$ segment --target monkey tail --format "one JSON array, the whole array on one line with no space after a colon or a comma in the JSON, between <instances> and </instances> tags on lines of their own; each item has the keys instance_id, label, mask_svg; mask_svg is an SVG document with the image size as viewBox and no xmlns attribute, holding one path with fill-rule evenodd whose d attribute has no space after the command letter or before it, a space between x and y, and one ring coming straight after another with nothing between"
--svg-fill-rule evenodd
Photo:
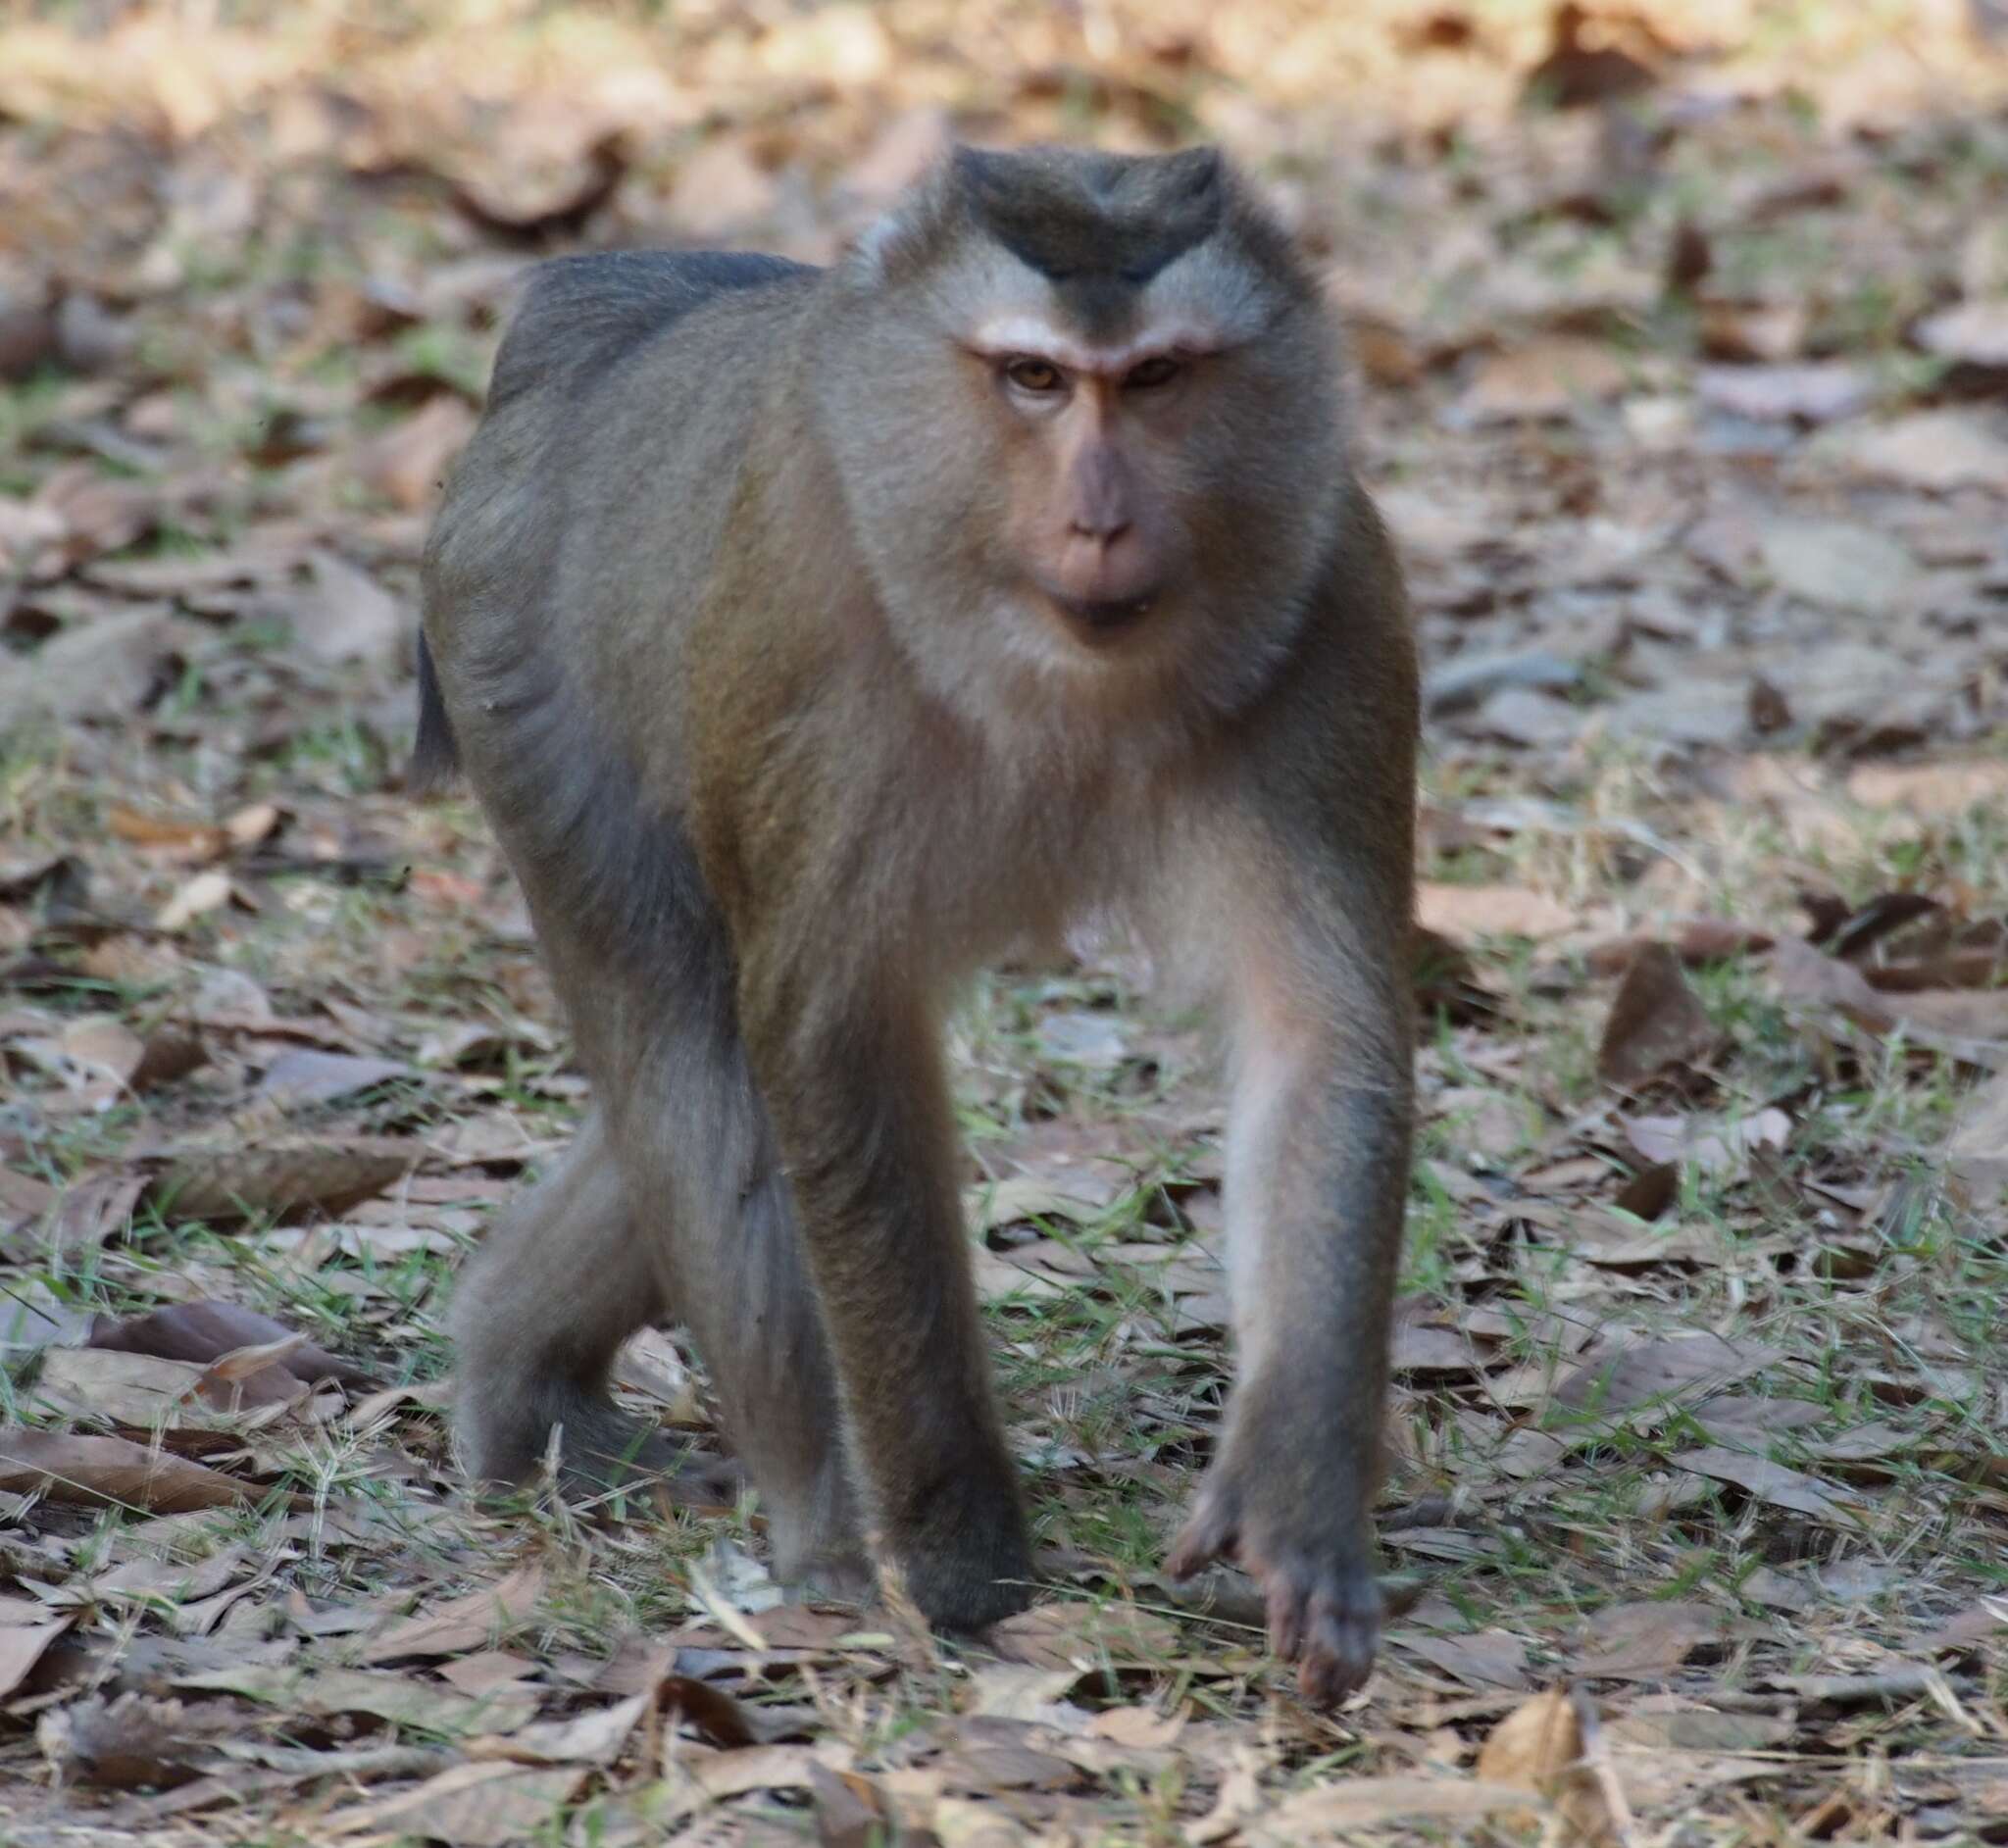
<instances>
[{"instance_id":1,"label":"monkey tail","mask_svg":"<svg viewBox=\"0 0 2008 1848\"><path fill-rule=\"evenodd\" d=\"M419 707L416 740L405 780L408 791L423 796L439 790L459 770L459 752L441 693L435 664L423 631L419 635L417 657Z\"/></svg>"}]
</instances>

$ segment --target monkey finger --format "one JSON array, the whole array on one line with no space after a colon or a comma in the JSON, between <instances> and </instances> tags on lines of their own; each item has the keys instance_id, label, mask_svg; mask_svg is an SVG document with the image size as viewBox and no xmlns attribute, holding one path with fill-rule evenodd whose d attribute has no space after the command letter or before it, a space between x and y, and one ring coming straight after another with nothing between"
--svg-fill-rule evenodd
<instances>
[{"instance_id":1,"label":"monkey finger","mask_svg":"<svg viewBox=\"0 0 2008 1848\"><path fill-rule=\"evenodd\" d=\"M1166 1556L1166 1570L1176 1579L1184 1579L1217 1562L1235 1559L1238 1545L1237 1519L1226 1499L1202 1491L1200 1500Z\"/></svg>"},{"instance_id":2,"label":"monkey finger","mask_svg":"<svg viewBox=\"0 0 2008 1848\"><path fill-rule=\"evenodd\" d=\"M1378 1591L1369 1577L1362 1590L1358 1587L1315 1590L1299 1609L1303 1623L1298 1660L1299 1687L1307 1701L1320 1705L1332 1705L1363 1686L1371 1671L1380 1629L1380 1611Z\"/></svg>"},{"instance_id":3,"label":"monkey finger","mask_svg":"<svg viewBox=\"0 0 2008 1848\"><path fill-rule=\"evenodd\" d=\"M1270 1575L1266 1584L1267 1628L1273 1652L1283 1661L1297 1660L1304 1634L1304 1605L1299 1579L1292 1573L1277 1573Z\"/></svg>"}]
</instances>

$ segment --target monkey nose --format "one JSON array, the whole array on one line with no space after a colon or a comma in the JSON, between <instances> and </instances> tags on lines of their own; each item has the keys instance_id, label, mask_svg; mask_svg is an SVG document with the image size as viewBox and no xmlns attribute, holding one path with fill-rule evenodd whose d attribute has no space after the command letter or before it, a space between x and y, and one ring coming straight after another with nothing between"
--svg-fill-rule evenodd
<instances>
[{"instance_id":1,"label":"monkey nose","mask_svg":"<svg viewBox=\"0 0 2008 1848\"><path fill-rule=\"evenodd\" d=\"M1112 516L1102 517L1076 514L1072 522L1073 536L1106 547L1114 544L1131 529L1131 521L1126 516Z\"/></svg>"}]
</instances>

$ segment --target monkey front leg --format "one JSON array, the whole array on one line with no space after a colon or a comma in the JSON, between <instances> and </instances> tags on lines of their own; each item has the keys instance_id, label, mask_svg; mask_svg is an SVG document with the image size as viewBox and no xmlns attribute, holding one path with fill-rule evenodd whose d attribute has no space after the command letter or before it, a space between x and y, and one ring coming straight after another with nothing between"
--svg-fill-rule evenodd
<instances>
[{"instance_id":1,"label":"monkey front leg","mask_svg":"<svg viewBox=\"0 0 2008 1848\"><path fill-rule=\"evenodd\" d=\"M1238 1372L1216 1457L1169 1562L1181 1576L1218 1558L1234 1559L1262 1585L1275 1651L1297 1662L1305 1696L1326 1703L1355 1689L1369 1673L1380 1624L1371 1507L1379 1484L1390 1321L1409 1166L1413 1085L1406 963L1397 958L1398 928L1364 933L1315 922L1316 906L1297 906L1294 920L1274 919L1238 946L1236 1083L1227 1142L1226 1202Z\"/></svg>"},{"instance_id":2,"label":"monkey front leg","mask_svg":"<svg viewBox=\"0 0 2008 1848\"><path fill-rule=\"evenodd\" d=\"M848 1443L861 1483L874 1551L897 1568L907 1593L930 1622L950 1630L977 1630L1027 1606L1031 1597L1030 1550L1013 1464L993 1406L955 1177L952 1115L932 1024L921 1007L874 993L832 1013L821 1000L804 1013L790 994L764 995L757 976L741 992L747 1037L796 1202L814 1283L835 1359Z\"/></svg>"}]
</instances>

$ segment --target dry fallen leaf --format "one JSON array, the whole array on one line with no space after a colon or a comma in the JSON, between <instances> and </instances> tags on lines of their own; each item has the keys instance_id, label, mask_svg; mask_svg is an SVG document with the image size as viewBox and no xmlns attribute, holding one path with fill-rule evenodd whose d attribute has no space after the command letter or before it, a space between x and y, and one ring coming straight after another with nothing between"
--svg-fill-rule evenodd
<instances>
[{"instance_id":1,"label":"dry fallen leaf","mask_svg":"<svg viewBox=\"0 0 2008 1848\"><path fill-rule=\"evenodd\" d=\"M2008 301L1968 301L1926 318L1914 329L1919 342L1927 351L1988 369L2008 368Z\"/></svg>"},{"instance_id":2,"label":"dry fallen leaf","mask_svg":"<svg viewBox=\"0 0 2008 1848\"><path fill-rule=\"evenodd\" d=\"M328 663L389 659L403 642L409 625L400 604L368 574L331 552L314 553L310 586L300 594L293 608L293 631L298 644L316 658Z\"/></svg>"},{"instance_id":3,"label":"dry fallen leaf","mask_svg":"<svg viewBox=\"0 0 2008 1848\"><path fill-rule=\"evenodd\" d=\"M339 1840L362 1832L385 1838L433 1840L461 1848L509 1848L539 1836L555 1825L589 1774L587 1768L528 1769L506 1762L473 1762L450 1768L414 1788L322 1817L317 1827L326 1838Z\"/></svg>"},{"instance_id":4,"label":"dry fallen leaf","mask_svg":"<svg viewBox=\"0 0 2008 1848\"><path fill-rule=\"evenodd\" d=\"M197 864L221 856L230 846L230 836L224 828L205 824L169 820L118 805L109 812L106 823L112 834L142 849L148 859L170 864Z\"/></svg>"},{"instance_id":5,"label":"dry fallen leaf","mask_svg":"<svg viewBox=\"0 0 2008 1848\"><path fill-rule=\"evenodd\" d=\"M0 1701L10 1698L31 1672L48 1646L75 1621L72 1615L52 1616L47 1607L31 1600L0 1596Z\"/></svg>"},{"instance_id":6,"label":"dry fallen leaf","mask_svg":"<svg viewBox=\"0 0 2008 1848\"><path fill-rule=\"evenodd\" d=\"M1150 1666L1168 1663L1180 1653L1179 1630L1168 1619L1126 1605L1095 1606L1081 1602L1053 1600L1038 1604L990 1627L984 1639L1005 1660L1036 1669L1085 1671L1102 1662Z\"/></svg>"},{"instance_id":7,"label":"dry fallen leaf","mask_svg":"<svg viewBox=\"0 0 2008 1848\"><path fill-rule=\"evenodd\" d=\"M1760 546L1764 566L1780 588L1809 602L1869 615L1881 615L1902 605L1920 581L1921 574L1910 553L1896 539L1854 522L1792 520L1776 521L1765 529Z\"/></svg>"},{"instance_id":8,"label":"dry fallen leaf","mask_svg":"<svg viewBox=\"0 0 2008 1848\"><path fill-rule=\"evenodd\" d=\"M492 1647L527 1625L543 1594L546 1574L534 1561L518 1568L494 1583L445 1603L422 1609L366 1641L357 1659L368 1666L403 1659L455 1655Z\"/></svg>"},{"instance_id":9,"label":"dry fallen leaf","mask_svg":"<svg viewBox=\"0 0 2008 1848\"><path fill-rule=\"evenodd\" d=\"M1722 1619L1704 1606L1690 1602L1659 1601L1614 1605L1597 1614L1585 1627L1581 1650L1569 1665L1576 1675L1585 1678L1658 1681L1669 1677L1698 1647L1722 1634Z\"/></svg>"},{"instance_id":10,"label":"dry fallen leaf","mask_svg":"<svg viewBox=\"0 0 2008 1848\"><path fill-rule=\"evenodd\" d=\"M476 415L461 398L447 392L433 396L414 415L374 440L359 459L359 473L373 487L402 508L414 511L431 505L452 461L473 434ZM385 621L379 609L374 620Z\"/></svg>"},{"instance_id":11,"label":"dry fallen leaf","mask_svg":"<svg viewBox=\"0 0 2008 1848\"><path fill-rule=\"evenodd\" d=\"M1956 991L1892 994L1878 990L1858 967L1824 954L1808 943L1787 939L1775 946L1771 966L1781 995L1790 1003L1841 1018L1867 1032L1880 1035L1901 1032L1911 1043L1988 1071L2008 1070L2008 989L1979 994Z\"/></svg>"},{"instance_id":12,"label":"dry fallen leaf","mask_svg":"<svg viewBox=\"0 0 2008 1848\"><path fill-rule=\"evenodd\" d=\"M249 1147L222 1145L206 1148L185 1148L175 1155L150 1189L165 1211L183 1218L231 1221L310 1206L337 1214L390 1185L417 1164L417 1148L389 1139L316 1140L303 1138Z\"/></svg>"},{"instance_id":13,"label":"dry fallen leaf","mask_svg":"<svg viewBox=\"0 0 2008 1848\"><path fill-rule=\"evenodd\" d=\"M1528 888L1500 885L1469 885L1420 881L1417 888L1418 919L1423 927L1459 944L1489 936L1518 936L1540 939L1564 934L1579 923L1574 911Z\"/></svg>"},{"instance_id":14,"label":"dry fallen leaf","mask_svg":"<svg viewBox=\"0 0 2008 1848\"><path fill-rule=\"evenodd\" d=\"M1586 338L1561 335L1538 339L1502 353L1485 356L1455 405L1461 417L1475 424L1565 418L1582 404L1616 395L1626 388L1631 376L1622 359L1607 344Z\"/></svg>"},{"instance_id":15,"label":"dry fallen leaf","mask_svg":"<svg viewBox=\"0 0 2008 1848\"><path fill-rule=\"evenodd\" d=\"M1918 412L1852 436L1841 452L1851 470L1864 475L1892 480L1941 492L1967 485L1991 486L2008 479L2008 442L1987 423L1972 413L1955 410Z\"/></svg>"},{"instance_id":16,"label":"dry fallen leaf","mask_svg":"<svg viewBox=\"0 0 2008 1848\"><path fill-rule=\"evenodd\" d=\"M256 1662L174 1673L173 1685L189 1691L235 1693L285 1712L324 1719L344 1715L367 1715L425 1735L466 1735L477 1731L508 1731L527 1722L537 1709L538 1695L534 1689L499 1688L478 1696L467 1695L433 1680L374 1670L307 1669Z\"/></svg>"},{"instance_id":17,"label":"dry fallen leaf","mask_svg":"<svg viewBox=\"0 0 2008 1848\"><path fill-rule=\"evenodd\" d=\"M34 1386L36 1403L73 1421L115 1423L143 1434L177 1426L185 1410L199 1407L202 1368L139 1353L102 1353L86 1348L50 1348Z\"/></svg>"},{"instance_id":18,"label":"dry fallen leaf","mask_svg":"<svg viewBox=\"0 0 2008 1848\"><path fill-rule=\"evenodd\" d=\"M153 924L157 929L170 932L183 931L195 919L220 909L228 903L232 895L232 885L229 874L218 868L198 874L179 887L173 896L156 914Z\"/></svg>"},{"instance_id":19,"label":"dry fallen leaf","mask_svg":"<svg viewBox=\"0 0 2008 1848\"><path fill-rule=\"evenodd\" d=\"M1747 1341L1734 1343L1711 1333L1617 1344L1592 1354L1561 1382L1553 1395L1558 1405L1609 1418L1645 1406L1697 1396L1780 1366L1784 1358L1777 1349Z\"/></svg>"},{"instance_id":20,"label":"dry fallen leaf","mask_svg":"<svg viewBox=\"0 0 2008 1848\"><path fill-rule=\"evenodd\" d=\"M1676 1467L1740 1487L1760 1501L1847 1529L1861 1526L1865 1505L1840 1488L1768 1459L1743 1452L1709 1446L1680 1453L1671 1460Z\"/></svg>"},{"instance_id":21,"label":"dry fallen leaf","mask_svg":"<svg viewBox=\"0 0 2008 1848\"><path fill-rule=\"evenodd\" d=\"M1864 369L1844 361L1824 361L1789 365L1760 365L1702 368L1696 375L1696 390L1704 405L1751 420L1822 423L1853 415L1871 403L1874 380Z\"/></svg>"},{"instance_id":22,"label":"dry fallen leaf","mask_svg":"<svg viewBox=\"0 0 2008 1848\"><path fill-rule=\"evenodd\" d=\"M293 1380L310 1386L331 1378L351 1387L366 1388L377 1383L371 1372L332 1354L277 1321L235 1304L210 1299L194 1299L115 1323L102 1320L92 1328L89 1344L92 1349L155 1356L208 1367L216 1377L255 1396L255 1382L263 1370L280 1371Z\"/></svg>"},{"instance_id":23,"label":"dry fallen leaf","mask_svg":"<svg viewBox=\"0 0 2008 1848\"><path fill-rule=\"evenodd\" d=\"M1477 1822L1487 1818L1525 1816L1529 1810L1528 1792L1516 1786L1448 1775L1407 1774L1354 1776L1303 1790L1244 1823L1242 1838L1253 1848L1303 1848L1312 1843L1345 1844L1360 1841L1360 1829L1380 1828L1404 1819Z\"/></svg>"},{"instance_id":24,"label":"dry fallen leaf","mask_svg":"<svg viewBox=\"0 0 2008 1848\"><path fill-rule=\"evenodd\" d=\"M31 658L31 671L11 673L0 690L0 735L33 716L44 715L59 721L107 720L127 721L170 682L181 645L182 630L176 620L160 610L139 610L79 624L45 642Z\"/></svg>"},{"instance_id":25,"label":"dry fallen leaf","mask_svg":"<svg viewBox=\"0 0 2008 1848\"><path fill-rule=\"evenodd\" d=\"M1553 1806L1567 1841L1593 1848L1624 1841L1629 1819L1607 1781L1586 1761L1586 1723L1594 1724L1594 1714L1567 1690L1553 1690L1531 1698L1497 1723L1478 1754L1477 1773L1481 1779L1537 1793ZM1539 1826L1539 1814L1530 1811L1508 1821L1526 1828Z\"/></svg>"},{"instance_id":26,"label":"dry fallen leaf","mask_svg":"<svg viewBox=\"0 0 2008 1848\"><path fill-rule=\"evenodd\" d=\"M1722 1037L1683 973L1680 957L1664 943L1641 946L1632 959L1611 1007L1597 1056L1598 1076L1606 1083L1623 1090L1637 1090L1668 1072L1705 1059Z\"/></svg>"},{"instance_id":27,"label":"dry fallen leaf","mask_svg":"<svg viewBox=\"0 0 2008 1848\"><path fill-rule=\"evenodd\" d=\"M21 1427L0 1429L0 1489L19 1494L39 1493L54 1501L89 1504L102 1503L165 1513L229 1506L252 1499L249 1488L233 1478L189 1460L117 1437L76 1435Z\"/></svg>"},{"instance_id":28,"label":"dry fallen leaf","mask_svg":"<svg viewBox=\"0 0 2008 1848\"><path fill-rule=\"evenodd\" d=\"M1777 1107L1767 1107L1743 1117L1723 1119L1700 1115L1682 1116L1664 1115L1630 1118L1623 1123L1628 1142L1650 1163L1671 1167L1687 1162L1710 1174L1725 1174L1744 1167L1752 1150L1785 1148L1790 1138L1791 1120Z\"/></svg>"}]
</instances>

